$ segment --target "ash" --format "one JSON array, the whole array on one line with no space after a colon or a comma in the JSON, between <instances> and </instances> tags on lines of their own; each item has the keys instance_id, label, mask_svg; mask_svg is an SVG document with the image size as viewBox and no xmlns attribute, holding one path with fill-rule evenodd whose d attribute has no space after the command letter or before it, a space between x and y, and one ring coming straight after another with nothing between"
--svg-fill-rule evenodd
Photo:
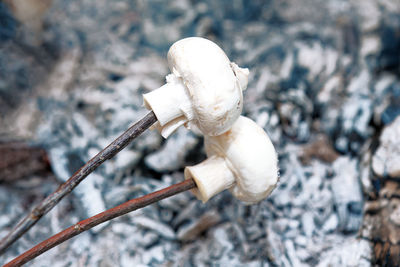
<instances>
[{"instance_id":1,"label":"ash","mask_svg":"<svg viewBox=\"0 0 400 267\"><path fill-rule=\"evenodd\" d=\"M0 184L0 238L4 236L28 209L53 191L76 170L136 121L146 114L141 95L162 85L167 73L166 51L175 40L190 36L204 36L218 43L232 60L251 71L248 89L244 94L244 114L254 120L268 132L279 154L280 183L270 197L256 205L247 206L233 198L228 192L222 192L203 205L189 191L113 220L60 245L34 260L30 266L346 266L371 266L377 259L373 240L363 222L365 204L377 189L375 181L399 177L398 161L400 156L400 144L395 137L400 131L400 91L400 5L398 1L383 0L345 1L204 1L125 1L54 0L52 6L43 18L44 26L40 32L29 32L10 17L4 20L10 31L0 30L0 93L2 133L22 138L46 148L54 175L46 178L33 176L14 183ZM135 197L155 191L183 180L183 167L200 163L205 157L202 138L181 128L167 140L163 140L156 131L147 131L113 159L102 165L1 257L1 265L45 239L76 222ZM30 54L15 41L19 37L18 26L28 41L33 38L39 45L32 45ZM1 2L0 12L10 15Z\"/></svg>"}]
</instances>

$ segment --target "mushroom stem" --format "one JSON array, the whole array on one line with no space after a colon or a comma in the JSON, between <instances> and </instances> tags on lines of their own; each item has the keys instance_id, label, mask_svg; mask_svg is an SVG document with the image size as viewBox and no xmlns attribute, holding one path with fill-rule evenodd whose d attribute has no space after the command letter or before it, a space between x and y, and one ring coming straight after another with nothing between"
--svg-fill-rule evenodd
<instances>
[{"instance_id":1,"label":"mushroom stem","mask_svg":"<svg viewBox=\"0 0 400 267\"><path fill-rule=\"evenodd\" d=\"M0 255L34 225L36 224L39 219L53 208L62 198L68 194L93 171L105 161L113 157L147 129L156 122L156 118L153 112L149 112L146 116L136 123L89 161L63 184L54 192L43 200L28 214L0 241Z\"/></svg>"},{"instance_id":2,"label":"mushroom stem","mask_svg":"<svg viewBox=\"0 0 400 267\"><path fill-rule=\"evenodd\" d=\"M192 119L193 116L191 112L191 101L181 80L172 74L167 76L167 83L159 88L149 93L143 95L144 106L148 109L153 111L158 121L155 126L160 132L163 137L166 138L179 127Z\"/></svg>"},{"instance_id":3,"label":"mushroom stem","mask_svg":"<svg viewBox=\"0 0 400 267\"><path fill-rule=\"evenodd\" d=\"M184 173L186 179L193 179L198 187L192 190L192 191L196 196L199 199L203 201L203 203L207 202L211 197L217 194L226 189L230 188L235 182L235 176L229 167L227 161L222 157L216 156L212 156L206 160L194 166L186 167Z\"/></svg>"},{"instance_id":4,"label":"mushroom stem","mask_svg":"<svg viewBox=\"0 0 400 267\"><path fill-rule=\"evenodd\" d=\"M135 199L130 200L120 205L105 211L87 219L77 223L42 242L20 255L2 267L20 266L24 264L65 241L102 223L149 205L166 198L191 189L196 186L193 180L186 180L179 183Z\"/></svg>"}]
</instances>

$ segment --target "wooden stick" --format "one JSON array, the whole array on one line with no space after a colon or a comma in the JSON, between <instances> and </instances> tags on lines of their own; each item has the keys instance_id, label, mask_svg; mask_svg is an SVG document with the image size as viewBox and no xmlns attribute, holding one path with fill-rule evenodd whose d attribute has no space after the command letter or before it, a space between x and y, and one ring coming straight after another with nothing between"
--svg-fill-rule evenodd
<instances>
[{"instance_id":1,"label":"wooden stick","mask_svg":"<svg viewBox=\"0 0 400 267\"><path fill-rule=\"evenodd\" d=\"M26 232L44 215L52 209L62 198L68 194L81 182L100 165L105 161L113 157L130 143L137 137L157 121L155 114L151 111L143 118L132 126L109 145L89 161L54 192L43 200L10 231L0 242L0 255L4 253L6 249L22 236Z\"/></svg>"},{"instance_id":2,"label":"wooden stick","mask_svg":"<svg viewBox=\"0 0 400 267\"><path fill-rule=\"evenodd\" d=\"M24 264L63 242L69 239L102 223L123 215L127 213L146 206L168 197L172 196L185 191L195 188L196 185L193 179L189 179L182 182L163 189L129 201L82 221L68 228L44 241L40 243L3 266L3 267L20 266Z\"/></svg>"}]
</instances>

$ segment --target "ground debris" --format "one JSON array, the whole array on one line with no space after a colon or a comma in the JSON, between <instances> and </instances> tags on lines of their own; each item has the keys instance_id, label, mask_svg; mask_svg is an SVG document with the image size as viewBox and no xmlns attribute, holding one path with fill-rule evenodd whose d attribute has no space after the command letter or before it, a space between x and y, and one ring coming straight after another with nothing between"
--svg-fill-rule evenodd
<instances>
[{"instance_id":1,"label":"ground debris","mask_svg":"<svg viewBox=\"0 0 400 267\"><path fill-rule=\"evenodd\" d=\"M329 142L328 138L325 136L318 136L316 141L312 142L311 144L305 145L303 152L303 153L300 157L301 160L303 164L309 164L312 158L316 158L322 161L327 163L331 163L335 161L339 156L339 154L337 153Z\"/></svg>"},{"instance_id":2,"label":"ground debris","mask_svg":"<svg viewBox=\"0 0 400 267\"><path fill-rule=\"evenodd\" d=\"M0 182L12 183L25 178L29 178L35 175L49 175L51 172L47 153L44 149L37 146L31 145L23 141L0 141L0 153L1 157L0 166Z\"/></svg>"},{"instance_id":3,"label":"ground debris","mask_svg":"<svg viewBox=\"0 0 400 267\"><path fill-rule=\"evenodd\" d=\"M363 225L361 232L361 236L368 240L373 244L374 262L381 266L397 266L400 261L400 199L398 198L400 195L400 186L398 182L390 181L386 181L379 194L379 199L368 202L365 207L365 215Z\"/></svg>"}]
</instances>

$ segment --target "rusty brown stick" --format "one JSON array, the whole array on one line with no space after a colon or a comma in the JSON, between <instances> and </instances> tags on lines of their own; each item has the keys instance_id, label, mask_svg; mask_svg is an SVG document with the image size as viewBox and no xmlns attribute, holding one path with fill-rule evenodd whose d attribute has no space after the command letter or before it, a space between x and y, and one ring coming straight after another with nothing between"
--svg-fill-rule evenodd
<instances>
[{"instance_id":1,"label":"rusty brown stick","mask_svg":"<svg viewBox=\"0 0 400 267\"><path fill-rule=\"evenodd\" d=\"M0 255L4 253L6 249L22 236L26 232L44 215L52 209L62 198L68 194L81 182L100 165L105 161L113 157L130 143L137 137L157 121L156 117L153 112L149 112L146 116L132 126L109 145L101 151L89 161L54 192L43 200L10 231L0 242Z\"/></svg>"},{"instance_id":2,"label":"rusty brown stick","mask_svg":"<svg viewBox=\"0 0 400 267\"><path fill-rule=\"evenodd\" d=\"M193 179L189 179L182 182L135 199L130 200L120 205L98 214L85 220L81 221L44 241L22 254L2 267L20 266L24 264L63 242L69 239L102 223L148 205L149 205L163 199L177 194L194 188L196 187L195 183Z\"/></svg>"}]
</instances>

